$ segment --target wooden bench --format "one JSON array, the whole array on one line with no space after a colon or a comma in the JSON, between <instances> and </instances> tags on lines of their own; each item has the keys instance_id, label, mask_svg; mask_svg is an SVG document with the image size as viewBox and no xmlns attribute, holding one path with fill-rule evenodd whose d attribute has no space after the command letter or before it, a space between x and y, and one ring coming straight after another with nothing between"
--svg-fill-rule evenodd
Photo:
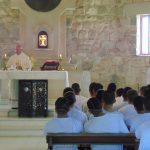
<instances>
[{"instance_id":1,"label":"wooden bench","mask_svg":"<svg viewBox=\"0 0 150 150\"><path fill-rule=\"evenodd\" d=\"M136 139L134 134L115 134L111 133L107 134L101 133L89 133L71 134L67 134L53 133L49 133L46 137L46 138L48 145L48 150L52 150L53 149L53 145L58 144L79 144L77 145L84 144L117 144L129 146L133 146L134 148L134 150L138 150L138 143L139 143L137 139Z\"/></svg>"}]
</instances>

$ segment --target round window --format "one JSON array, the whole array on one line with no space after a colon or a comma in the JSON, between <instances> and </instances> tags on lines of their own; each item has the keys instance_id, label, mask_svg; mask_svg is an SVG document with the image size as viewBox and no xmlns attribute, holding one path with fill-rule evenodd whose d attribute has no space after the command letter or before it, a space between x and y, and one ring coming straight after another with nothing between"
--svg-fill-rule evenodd
<instances>
[{"instance_id":1,"label":"round window","mask_svg":"<svg viewBox=\"0 0 150 150\"><path fill-rule=\"evenodd\" d=\"M47 12L54 9L60 4L61 0L25 0L26 4L33 9L37 11L43 12Z\"/></svg>"}]
</instances>

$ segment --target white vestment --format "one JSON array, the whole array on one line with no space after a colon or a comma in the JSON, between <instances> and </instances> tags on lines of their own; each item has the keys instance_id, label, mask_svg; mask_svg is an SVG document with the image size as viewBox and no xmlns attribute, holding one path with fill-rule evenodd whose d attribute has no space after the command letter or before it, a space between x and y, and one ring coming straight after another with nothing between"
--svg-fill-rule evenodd
<instances>
[{"instance_id":1,"label":"white vestment","mask_svg":"<svg viewBox=\"0 0 150 150\"><path fill-rule=\"evenodd\" d=\"M32 64L30 59L25 53L21 52L22 53L18 55L16 54L12 55L9 59L7 63L7 66L8 70L12 70L16 69L17 66L21 66L22 68L22 70L31 70L32 68Z\"/></svg>"},{"instance_id":2,"label":"white vestment","mask_svg":"<svg viewBox=\"0 0 150 150\"><path fill-rule=\"evenodd\" d=\"M79 133L83 131L83 125L78 121L72 118L68 117L69 118L57 118L53 119L46 124L44 128L44 134L46 137L47 133ZM54 145L54 150L77 150L77 146L75 145Z\"/></svg>"},{"instance_id":3,"label":"white vestment","mask_svg":"<svg viewBox=\"0 0 150 150\"><path fill-rule=\"evenodd\" d=\"M126 125L125 125L124 121L122 117L123 116L118 113L108 113L102 116L96 117L92 117L85 123L84 128L85 132L92 133L127 133L129 132ZM92 145L92 150L120 150L122 149L122 145Z\"/></svg>"}]
</instances>

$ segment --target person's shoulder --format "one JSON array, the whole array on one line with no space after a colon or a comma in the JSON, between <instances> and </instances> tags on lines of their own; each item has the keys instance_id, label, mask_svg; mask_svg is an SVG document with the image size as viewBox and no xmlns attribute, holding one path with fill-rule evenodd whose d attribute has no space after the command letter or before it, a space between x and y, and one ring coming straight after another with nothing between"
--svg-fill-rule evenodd
<instances>
[{"instance_id":1,"label":"person's shoulder","mask_svg":"<svg viewBox=\"0 0 150 150\"><path fill-rule=\"evenodd\" d=\"M144 122L143 124L139 126L135 132L136 138L140 139L142 134L142 133L146 131L147 132L148 130L150 134L150 122Z\"/></svg>"},{"instance_id":2,"label":"person's shoulder","mask_svg":"<svg viewBox=\"0 0 150 150\"><path fill-rule=\"evenodd\" d=\"M87 101L89 99L81 95L76 95L76 98L83 101Z\"/></svg>"},{"instance_id":3,"label":"person's shoulder","mask_svg":"<svg viewBox=\"0 0 150 150\"><path fill-rule=\"evenodd\" d=\"M140 115L139 115L134 118L133 119L131 123L131 127L130 130L131 132L135 132L135 131L137 128L142 122L144 115L144 114Z\"/></svg>"},{"instance_id":4,"label":"person's shoulder","mask_svg":"<svg viewBox=\"0 0 150 150\"><path fill-rule=\"evenodd\" d=\"M122 112L127 111L129 108L130 107L129 104L125 104L127 105L124 105L117 111Z\"/></svg>"},{"instance_id":5,"label":"person's shoulder","mask_svg":"<svg viewBox=\"0 0 150 150\"><path fill-rule=\"evenodd\" d=\"M24 56L29 57L25 52L21 52L21 54L20 55Z\"/></svg>"}]
</instances>

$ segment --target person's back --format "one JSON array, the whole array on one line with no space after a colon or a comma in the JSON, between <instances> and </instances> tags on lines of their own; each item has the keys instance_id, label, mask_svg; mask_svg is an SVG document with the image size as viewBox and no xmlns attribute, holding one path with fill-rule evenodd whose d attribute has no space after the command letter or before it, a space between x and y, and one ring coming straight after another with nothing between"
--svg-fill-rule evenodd
<instances>
[{"instance_id":1,"label":"person's back","mask_svg":"<svg viewBox=\"0 0 150 150\"><path fill-rule=\"evenodd\" d=\"M75 105L78 109L82 111L83 106L87 103L87 98L81 95L80 96L81 89L79 84L77 83L73 83L72 86L72 88L74 91L76 99Z\"/></svg>"},{"instance_id":2,"label":"person's back","mask_svg":"<svg viewBox=\"0 0 150 150\"><path fill-rule=\"evenodd\" d=\"M119 113L120 111L123 115L125 120L129 119L129 118L137 115L138 114L133 105L133 102L134 98L138 96L138 95L137 91L130 89L132 90L130 90L127 92L128 104L123 107L119 109Z\"/></svg>"},{"instance_id":3,"label":"person's back","mask_svg":"<svg viewBox=\"0 0 150 150\"><path fill-rule=\"evenodd\" d=\"M135 132L137 130L135 129L139 129L137 128L141 126L139 125L141 125L145 122L150 121L150 96L148 96L144 98L144 107L145 111L144 114L142 114L134 119L131 124L130 132L131 130L131 132Z\"/></svg>"},{"instance_id":4,"label":"person's back","mask_svg":"<svg viewBox=\"0 0 150 150\"><path fill-rule=\"evenodd\" d=\"M85 113L75 107L72 107L68 113L68 116L74 118L79 121L83 124L87 121L87 117Z\"/></svg>"},{"instance_id":5,"label":"person's back","mask_svg":"<svg viewBox=\"0 0 150 150\"><path fill-rule=\"evenodd\" d=\"M140 124L140 128L139 126L138 128L135 132L136 138L140 140L139 150L150 150L150 146L149 142L150 136L150 121L148 122L146 122L141 125Z\"/></svg>"},{"instance_id":6,"label":"person's back","mask_svg":"<svg viewBox=\"0 0 150 150\"><path fill-rule=\"evenodd\" d=\"M126 123L129 128L130 128L131 125L133 120L137 117L142 115L144 112L143 101L144 103L144 97L140 96L138 96L134 98L133 103L134 107L138 114L136 115L134 115L130 117L129 116L127 120L126 118Z\"/></svg>"},{"instance_id":7,"label":"person's back","mask_svg":"<svg viewBox=\"0 0 150 150\"><path fill-rule=\"evenodd\" d=\"M67 114L68 114L68 116L76 119L82 123L83 124L87 119L87 118L86 114L75 107L76 98L74 93L73 89L68 87L69 88L65 88L63 92L63 95L66 100L66 101L68 104L70 108L70 109Z\"/></svg>"},{"instance_id":8,"label":"person's back","mask_svg":"<svg viewBox=\"0 0 150 150\"><path fill-rule=\"evenodd\" d=\"M48 133L80 133L83 129L83 125L78 121L77 120L67 116L67 112L69 111L69 107L71 107L66 103L66 99L64 98L58 98L55 104L55 109L57 114L57 118L55 118L50 121L45 125L44 129L44 133L45 137ZM54 145L54 150L77 150L77 146L75 145Z\"/></svg>"},{"instance_id":9,"label":"person's back","mask_svg":"<svg viewBox=\"0 0 150 150\"><path fill-rule=\"evenodd\" d=\"M118 90L117 88L116 95L116 99L115 97L116 101L113 105L113 110L117 111L119 109L123 102L123 97L122 97L124 89L123 88L119 88Z\"/></svg>"},{"instance_id":10,"label":"person's back","mask_svg":"<svg viewBox=\"0 0 150 150\"><path fill-rule=\"evenodd\" d=\"M123 95L122 93L123 101L120 105L113 107L113 109L117 111L128 104L127 96L127 92L132 89L129 87L125 87L123 90Z\"/></svg>"},{"instance_id":11,"label":"person's back","mask_svg":"<svg viewBox=\"0 0 150 150\"><path fill-rule=\"evenodd\" d=\"M75 95L76 99L76 101L75 105L78 109L82 111L84 106L85 106L87 102L87 98L81 95Z\"/></svg>"},{"instance_id":12,"label":"person's back","mask_svg":"<svg viewBox=\"0 0 150 150\"><path fill-rule=\"evenodd\" d=\"M98 99L91 98L93 99L89 99L88 103L87 103L89 110L93 115L93 117L92 117L85 123L84 127L84 131L90 133L128 133L128 130L123 120L123 119L120 114L116 113L110 113L104 114L102 111L102 104L99 103L98 100ZM92 145L92 150L118 150L122 149L122 146L120 145Z\"/></svg>"},{"instance_id":13,"label":"person's back","mask_svg":"<svg viewBox=\"0 0 150 150\"><path fill-rule=\"evenodd\" d=\"M113 108L113 104L115 101L115 96L114 92L104 91L103 94L102 98L103 106L103 112L106 113L114 112Z\"/></svg>"}]
</instances>

